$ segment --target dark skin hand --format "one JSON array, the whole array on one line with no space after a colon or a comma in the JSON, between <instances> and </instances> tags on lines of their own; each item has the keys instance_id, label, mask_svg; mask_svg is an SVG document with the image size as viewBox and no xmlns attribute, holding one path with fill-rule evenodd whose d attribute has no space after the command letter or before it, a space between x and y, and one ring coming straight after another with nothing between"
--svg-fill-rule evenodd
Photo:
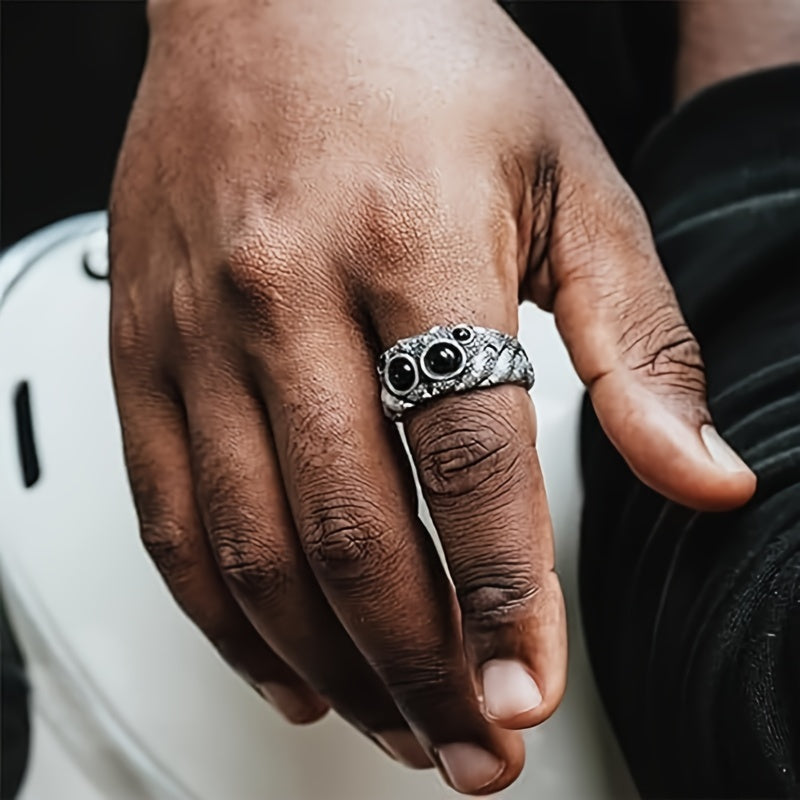
<instances>
[{"instance_id":1,"label":"dark skin hand","mask_svg":"<svg viewBox=\"0 0 800 800\"><path fill-rule=\"evenodd\" d=\"M414 767L437 765L454 788L474 794L498 791L518 777L525 756L518 729L538 724L553 712L564 693L567 653L564 607L554 563L551 525L537 456L535 412L524 388L505 386L444 398L408 414L404 430L445 553L451 584L417 515L412 477L396 428L382 414L374 363L383 348L437 324L473 323L515 334L521 298L550 309L607 432L636 472L656 490L697 508L721 509L743 504L754 490L755 477L715 433L706 406L702 359L659 264L644 215L570 93L538 52L492 0L291 0L163 1L151 5L151 49L120 157L112 196L112 361L129 474L145 543L176 599L227 660L292 722L310 722L331 707L397 758Z\"/></svg>"}]
</instances>

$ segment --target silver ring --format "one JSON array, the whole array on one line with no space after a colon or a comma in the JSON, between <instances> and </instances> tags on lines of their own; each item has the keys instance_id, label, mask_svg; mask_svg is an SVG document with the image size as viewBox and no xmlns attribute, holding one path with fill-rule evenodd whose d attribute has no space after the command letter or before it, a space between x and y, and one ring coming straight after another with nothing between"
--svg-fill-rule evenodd
<instances>
[{"instance_id":1,"label":"silver ring","mask_svg":"<svg viewBox=\"0 0 800 800\"><path fill-rule=\"evenodd\" d=\"M385 415L394 420L400 420L405 412L436 397L507 383L520 385L530 390L534 383L534 370L522 346L516 338L496 330L463 324L452 326L435 326L425 333L400 340L381 354L378 363L378 373L382 387L381 399Z\"/></svg>"}]
</instances>

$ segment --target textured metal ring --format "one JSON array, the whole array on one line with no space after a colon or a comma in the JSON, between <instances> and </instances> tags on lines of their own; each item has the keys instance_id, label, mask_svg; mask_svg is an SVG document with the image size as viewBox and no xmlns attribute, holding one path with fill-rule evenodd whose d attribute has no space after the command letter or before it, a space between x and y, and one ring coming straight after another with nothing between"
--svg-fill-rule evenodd
<instances>
[{"instance_id":1,"label":"textured metal ring","mask_svg":"<svg viewBox=\"0 0 800 800\"><path fill-rule=\"evenodd\" d=\"M530 390L534 383L534 370L522 346L516 338L496 330L464 324L452 326L435 326L425 333L400 340L381 354L378 363L378 372L382 388L381 398L385 414L393 420L399 420L406 411L439 396L508 383L520 385Z\"/></svg>"}]
</instances>

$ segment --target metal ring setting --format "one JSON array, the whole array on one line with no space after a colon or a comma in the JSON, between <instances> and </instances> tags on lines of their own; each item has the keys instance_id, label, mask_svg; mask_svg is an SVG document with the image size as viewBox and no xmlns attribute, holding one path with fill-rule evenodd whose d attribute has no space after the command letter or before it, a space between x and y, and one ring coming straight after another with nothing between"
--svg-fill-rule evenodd
<instances>
[{"instance_id":1,"label":"metal ring setting","mask_svg":"<svg viewBox=\"0 0 800 800\"><path fill-rule=\"evenodd\" d=\"M534 370L523 348L516 338L496 330L463 324L452 326L436 326L422 334L401 340L381 354L378 364L378 373L382 387L381 398L385 414L393 420L400 420L406 411L439 396L507 383L518 384L530 389L534 382Z\"/></svg>"}]
</instances>

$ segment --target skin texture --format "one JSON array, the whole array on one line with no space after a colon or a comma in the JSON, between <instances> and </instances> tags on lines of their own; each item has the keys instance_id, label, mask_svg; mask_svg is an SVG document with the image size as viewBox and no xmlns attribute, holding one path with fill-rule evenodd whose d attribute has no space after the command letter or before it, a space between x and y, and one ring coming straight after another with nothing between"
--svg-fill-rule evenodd
<instances>
[{"instance_id":1,"label":"skin texture","mask_svg":"<svg viewBox=\"0 0 800 800\"><path fill-rule=\"evenodd\" d=\"M550 520L536 452L536 419L527 392L511 385L444 398L408 415L405 430L420 481L443 545L452 585L417 515L411 474L396 428L383 418L374 364L382 348L434 325L468 322L516 333L518 301L528 298L551 311L607 432L639 476L666 495L700 508L733 508L753 494L755 476L719 441L715 463L700 432L709 422L700 354L659 265L643 213L568 91L532 45L490 0L380 0L173 2L151 5L151 50L118 164L111 205L112 360L128 468L144 543L177 600L228 661L293 722L311 722L331 707L409 766L438 765L455 788L472 793L496 792L518 776L525 755L517 729L537 724L553 713L564 692L567 654L564 606L556 574ZM513 686L502 666L516 663L541 692L542 703L490 721L483 701L482 666L501 662L490 687Z\"/></svg>"}]
</instances>

